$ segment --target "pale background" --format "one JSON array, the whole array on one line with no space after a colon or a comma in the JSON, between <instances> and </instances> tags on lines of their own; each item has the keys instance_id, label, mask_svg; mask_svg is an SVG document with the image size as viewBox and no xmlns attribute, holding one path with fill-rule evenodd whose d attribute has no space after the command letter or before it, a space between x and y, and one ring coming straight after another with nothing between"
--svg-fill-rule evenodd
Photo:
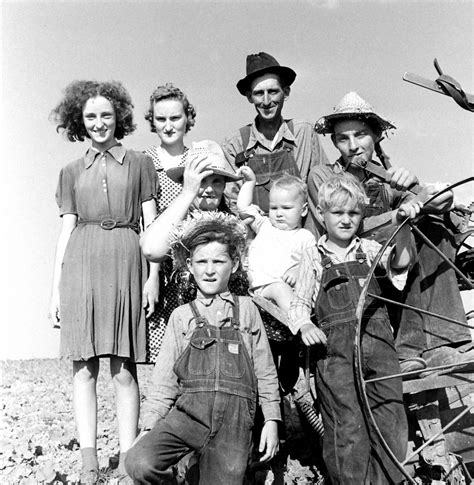
<instances>
[{"instance_id":1,"label":"pale background","mask_svg":"<svg viewBox=\"0 0 474 485\"><path fill-rule=\"evenodd\" d=\"M88 145L68 142L58 134L47 116L60 98L62 90L73 79L121 80L129 90L135 103L136 133L124 140L127 146L141 150L157 141L143 118L149 96L156 85L171 81L184 90L197 109L197 121L186 142L207 138L219 141L253 118L253 108L235 89L235 84L245 73L245 55L265 50L298 73L283 115L315 120L328 112L347 91L356 90L400 128L384 145L394 164L409 167L424 181L458 181L473 174L473 114L461 109L451 99L402 81L403 72L410 71L435 80L432 58L437 57L444 71L459 81L467 92L473 92L473 3L468 1L344 1L330 0L185 2L176 0L167 2L70 1L58 2L1 2L2 61L2 180L1 184L2 230L2 266L0 359L54 357L58 354L59 332L50 328L47 315L54 252L60 224L54 197L59 170L66 163L81 156ZM474 198L471 184L456 194L466 204ZM331 159L337 156L327 137L323 142Z\"/></svg>"}]
</instances>

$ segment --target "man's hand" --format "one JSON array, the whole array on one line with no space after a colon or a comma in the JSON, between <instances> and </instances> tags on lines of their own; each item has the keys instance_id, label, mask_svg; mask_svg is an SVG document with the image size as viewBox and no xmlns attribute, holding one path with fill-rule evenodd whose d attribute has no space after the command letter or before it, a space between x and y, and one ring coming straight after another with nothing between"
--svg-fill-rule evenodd
<instances>
[{"instance_id":1,"label":"man's hand","mask_svg":"<svg viewBox=\"0 0 474 485\"><path fill-rule=\"evenodd\" d=\"M445 212L451 209L453 204L453 191L448 191L437 197L424 207L423 212L426 213L440 213ZM448 184L438 183L432 184L425 184L424 188L427 193L427 197L430 198L437 193L446 188Z\"/></svg>"},{"instance_id":2,"label":"man's hand","mask_svg":"<svg viewBox=\"0 0 474 485\"><path fill-rule=\"evenodd\" d=\"M293 287L295 286L297 279L299 270L299 266L294 266L290 268L284 273L282 278L284 282Z\"/></svg>"},{"instance_id":3,"label":"man's hand","mask_svg":"<svg viewBox=\"0 0 474 485\"><path fill-rule=\"evenodd\" d=\"M419 182L417 177L405 168L400 168L390 167L387 171L387 173L390 177L388 181L391 187L400 190L406 191L411 187Z\"/></svg>"},{"instance_id":4,"label":"man's hand","mask_svg":"<svg viewBox=\"0 0 474 485\"><path fill-rule=\"evenodd\" d=\"M406 218L412 219L416 218L419 214L423 206L422 202L415 199L401 205L397 211L396 215L397 223L400 224Z\"/></svg>"},{"instance_id":5,"label":"man's hand","mask_svg":"<svg viewBox=\"0 0 474 485\"><path fill-rule=\"evenodd\" d=\"M269 420L264 425L262 430L260 442L258 451L265 454L260 458L260 461L267 461L273 458L278 451L279 447L278 429L278 425L277 421Z\"/></svg>"},{"instance_id":6,"label":"man's hand","mask_svg":"<svg viewBox=\"0 0 474 485\"><path fill-rule=\"evenodd\" d=\"M326 336L323 331L311 323L303 325L300 329L301 337L304 344L308 346L319 344L326 346L327 340Z\"/></svg>"}]
</instances>

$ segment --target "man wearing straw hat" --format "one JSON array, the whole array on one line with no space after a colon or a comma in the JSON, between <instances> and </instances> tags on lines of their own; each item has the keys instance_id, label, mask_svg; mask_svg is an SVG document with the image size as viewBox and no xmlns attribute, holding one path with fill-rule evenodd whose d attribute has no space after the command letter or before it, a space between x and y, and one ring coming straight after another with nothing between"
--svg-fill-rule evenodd
<instances>
[{"instance_id":1,"label":"man wearing straw hat","mask_svg":"<svg viewBox=\"0 0 474 485\"><path fill-rule=\"evenodd\" d=\"M405 292L397 297L404 303L419 308L423 308L456 321L461 324L398 307L392 309L393 323L398 324L396 344L403 372L422 370L427 366L431 367L465 362L474 359L474 352L455 273L430 246L417 241L418 260L410 272ZM314 168L308 176L308 188L312 217L308 218L306 226L318 235L323 231L315 212L318 201L318 187L335 174L347 172L352 174L362 182L369 198L369 205L365 215L368 220L397 208L408 197L414 197L406 190L418 183L417 177L405 168L392 168L380 144L383 133L396 128L393 124L375 112L374 108L355 92L350 92L344 96L334 109L333 113L318 119L314 129L320 134L329 135L342 156L333 164L325 164ZM453 261L455 252L452 233L447 230L442 214L447 212L452 206L452 193L448 192L435 199L421 210L427 216L417 223L417 227L446 255ZM386 184L364 169L364 163L373 161L387 168ZM376 239L383 242L394 227L373 234ZM424 187L428 194L434 195L439 189L436 184ZM375 153L381 162L372 160ZM389 289L393 298L394 289Z\"/></svg>"},{"instance_id":2,"label":"man wearing straw hat","mask_svg":"<svg viewBox=\"0 0 474 485\"><path fill-rule=\"evenodd\" d=\"M306 182L307 176L312 167L321 163L327 163L327 158L312 125L308 122L295 119L288 120L282 117L283 106L290 93L290 88L296 77L296 72L290 68L279 64L275 58L264 52L248 55L246 63L246 76L237 83L238 92L256 107L257 115L253 122L245 126L225 140L222 147L229 163L236 169L244 164L250 166L258 178L253 200L264 212L268 214L268 198L271 182L285 172L299 177ZM225 193L231 201L235 201L238 193L238 184L229 184Z\"/></svg>"}]
</instances>

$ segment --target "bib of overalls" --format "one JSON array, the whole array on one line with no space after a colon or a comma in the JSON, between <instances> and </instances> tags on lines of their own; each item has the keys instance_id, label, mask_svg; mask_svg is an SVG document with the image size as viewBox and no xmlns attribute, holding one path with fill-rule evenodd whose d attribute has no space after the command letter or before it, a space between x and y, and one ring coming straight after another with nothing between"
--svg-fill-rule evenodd
<instances>
[{"instance_id":1,"label":"bib of overalls","mask_svg":"<svg viewBox=\"0 0 474 485\"><path fill-rule=\"evenodd\" d=\"M263 154L257 154L253 148L237 154L236 159L237 168L245 164L252 169L256 176L256 185L253 196L253 203L257 205L267 214L269 210L269 193L271 186L271 182L286 173L300 178L301 176L293 153L294 149L294 145L284 140L282 140L282 147L277 150ZM243 146L248 146L248 136L246 142ZM243 127L249 129L251 127Z\"/></svg>"},{"instance_id":2,"label":"bib of overalls","mask_svg":"<svg viewBox=\"0 0 474 485\"><path fill-rule=\"evenodd\" d=\"M375 216L391 211L391 207L389 197L387 192L383 184L375 181L372 181L364 183L364 188L367 196L369 200L369 202L366 206L364 214L366 218L367 217Z\"/></svg>"},{"instance_id":3,"label":"bib of overalls","mask_svg":"<svg viewBox=\"0 0 474 485\"><path fill-rule=\"evenodd\" d=\"M251 360L242 338L239 322L239 304L238 297L233 295L234 302L233 317L227 317L220 327L209 324L206 318L201 316L194 301L189 304L191 308L196 325L189 344L174 366L174 371L178 377L183 392L222 392L254 400L256 399L256 378Z\"/></svg>"},{"instance_id":4,"label":"bib of overalls","mask_svg":"<svg viewBox=\"0 0 474 485\"><path fill-rule=\"evenodd\" d=\"M334 324L356 321L356 308L363 288L366 282L369 269L366 255L359 250L354 261L339 263L333 263L329 257L321 252L321 261L323 268L323 272L321 280L321 287L316 300L316 311L315 315L318 325L323 329L327 328ZM388 314L384 304L373 298L367 296L364 307L363 322L369 319L388 319ZM381 293L379 285L375 278L371 278L368 292L377 295Z\"/></svg>"}]
</instances>

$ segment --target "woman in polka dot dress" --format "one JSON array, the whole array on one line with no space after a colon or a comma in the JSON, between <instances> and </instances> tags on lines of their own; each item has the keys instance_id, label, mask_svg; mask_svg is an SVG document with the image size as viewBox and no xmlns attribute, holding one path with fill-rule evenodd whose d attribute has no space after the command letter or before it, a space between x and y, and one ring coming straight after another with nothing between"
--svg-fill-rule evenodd
<instances>
[{"instance_id":1,"label":"woman in polka dot dress","mask_svg":"<svg viewBox=\"0 0 474 485\"><path fill-rule=\"evenodd\" d=\"M156 88L150 97L150 107L144 118L150 122L151 131L157 134L160 140L160 144L149 148L144 152L153 159L158 176L160 185L157 206L158 214L162 213L181 191L181 185L170 179L166 174L167 169L184 165L188 149L184 144L184 135L195 125L196 112L186 95L178 88L169 83ZM160 274L160 296L156 312L147 320L147 362L155 362L170 314L180 304L178 300L178 285L172 279L172 263L170 259L161 263Z\"/></svg>"}]
</instances>

